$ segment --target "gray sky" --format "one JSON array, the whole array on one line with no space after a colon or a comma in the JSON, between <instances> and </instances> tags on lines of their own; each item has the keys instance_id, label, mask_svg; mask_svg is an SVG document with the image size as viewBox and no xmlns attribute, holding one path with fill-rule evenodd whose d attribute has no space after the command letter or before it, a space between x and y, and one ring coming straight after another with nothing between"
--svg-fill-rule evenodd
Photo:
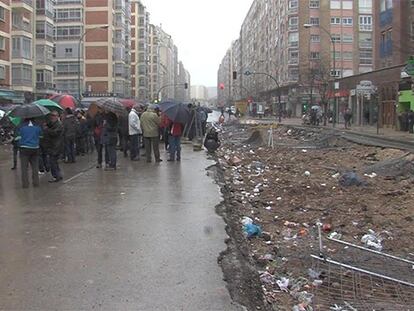
<instances>
[{"instance_id":1,"label":"gray sky","mask_svg":"<svg viewBox=\"0 0 414 311\"><path fill-rule=\"evenodd\" d=\"M173 37L174 42L178 48L179 58L190 73L192 78L191 85L217 86L217 73L218 67L227 50L230 46L232 41L238 38L241 25L253 1L254 0L143 0L144 4L150 12L150 22L157 25L162 24L163 29Z\"/></svg>"}]
</instances>

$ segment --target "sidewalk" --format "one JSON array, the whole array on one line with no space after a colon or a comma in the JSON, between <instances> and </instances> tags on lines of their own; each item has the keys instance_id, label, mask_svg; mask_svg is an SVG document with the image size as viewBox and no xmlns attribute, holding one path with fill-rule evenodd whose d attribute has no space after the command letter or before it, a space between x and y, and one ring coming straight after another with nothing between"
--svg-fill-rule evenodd
<instances>
[{"instance_id":1,"label":"sidewalk","mask_svg":"<svg viewBox=\"0 0 414 311\"><path fill-rule=\"evenodd\" d=\"M403 142L414 143L414 134L410 134L407 132L396 131L395 129L389 128L379 128L379 134L377 134L377 126L353 126L349 129L344 129L344 123L336 124L335 129L331 122L326 126L318 126L321 128L331 129L336 130L342 132L348 132L366 136L371 137L381 138ZM313 127L308 125L303 125L301 118L282 119L281 125ZM277 123L278 119L277 118L249 118L243 119L247 123L253 122L264 123Z\"/></svg>"}]
</instances>

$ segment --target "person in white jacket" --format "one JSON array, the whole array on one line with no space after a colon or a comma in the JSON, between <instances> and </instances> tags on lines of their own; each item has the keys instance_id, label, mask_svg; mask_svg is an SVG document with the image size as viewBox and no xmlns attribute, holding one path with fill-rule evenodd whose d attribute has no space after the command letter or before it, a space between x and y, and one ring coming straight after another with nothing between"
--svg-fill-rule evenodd
<instances>
[{"instance_id":1,"label":"person in white jacket","mask_svg":"<svg viewBox=\"0 0 414 311\"><path fill-rule=\"evenodd\" d=\"M140 107L139 105L135 105L129 114L128 122L129 124L130 149L130 153L131 161L138 161L139 159L140 134L142 134L139 113L138 114Z\"/></svg>"}]
</instances>

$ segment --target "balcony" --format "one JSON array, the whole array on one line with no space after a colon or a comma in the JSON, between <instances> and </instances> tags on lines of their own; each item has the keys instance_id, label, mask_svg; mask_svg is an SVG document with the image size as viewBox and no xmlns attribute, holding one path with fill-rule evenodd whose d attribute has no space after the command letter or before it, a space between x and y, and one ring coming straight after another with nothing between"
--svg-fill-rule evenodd
<instances>
[{"instance_id":1,"label":"balcony","mask_svg":"<svg viewBox=\"0 0 414 311\"><path fill-rule=\"evenodd\" d=\"M387 26L387 25L391 25L393 21L393 13L392 9L390 9L380 13L380 26L381 28Z\"/></svg>"},{"instance_id":2,"label":"balcony","mask_svg":"<svg viewBox=\"0 0 414 311\"><path fill-rule=\"evenodd\" d=\"M18 22L13 22L12 27L12 31L24 31L32 34L32 28L31 24L26 22L20 21Z\"/></svg>"},{"instance_id":3,"label":"balcony","mask_svg":"<svg viewBox=\"0 0 414 311\"><path fill-rule=\"evenodd\" d=\"M12 0L11 6L13 10L24 10L29 12L33 12L34 6L33 0Z\"/></svg>"},{"instance_id":4,"label":"balcony","mask_svg":"<svg viewBox=\"0 0 414 311\"><path fill-rule=\"evenodd\" d=\"M53 89L53 83L49 82L36 82L36 89L41 90L49 90Z\"/></svg>"}]
</instances>

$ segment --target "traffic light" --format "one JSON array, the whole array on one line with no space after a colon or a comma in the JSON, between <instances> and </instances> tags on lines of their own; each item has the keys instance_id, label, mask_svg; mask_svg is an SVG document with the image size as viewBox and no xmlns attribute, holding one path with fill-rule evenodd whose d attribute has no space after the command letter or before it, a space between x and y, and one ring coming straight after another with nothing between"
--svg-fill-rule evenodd
<instances>
[{"instance_id":1,"label":"traffic light","mask_svg":"<svg viewBox=\"0 0 414 311\"><path fill-rule=\"evenodd\" d=\"M188 83L184 83L184 88L187 89L188 89Z\"/></svg>"},{"instance_id":2,"label":"traffic light","mask_svg":"<svg viewBox=\"0 0 414 311\"><path fill-rule=\"evenodd\" d=\"M233 80L237 80L237 71L233 71Z\"/></svg>"},{"instance_id":3,"label":"traffic light","mask_svg":"<svg viewBox=\"0 0 414 311\"><path fill-rule=\"evenodd\" d=\"M220 89L223 90L224 90L225 86L224 83L220 83L219 86Z\"/></svg>"}]
</instances>

